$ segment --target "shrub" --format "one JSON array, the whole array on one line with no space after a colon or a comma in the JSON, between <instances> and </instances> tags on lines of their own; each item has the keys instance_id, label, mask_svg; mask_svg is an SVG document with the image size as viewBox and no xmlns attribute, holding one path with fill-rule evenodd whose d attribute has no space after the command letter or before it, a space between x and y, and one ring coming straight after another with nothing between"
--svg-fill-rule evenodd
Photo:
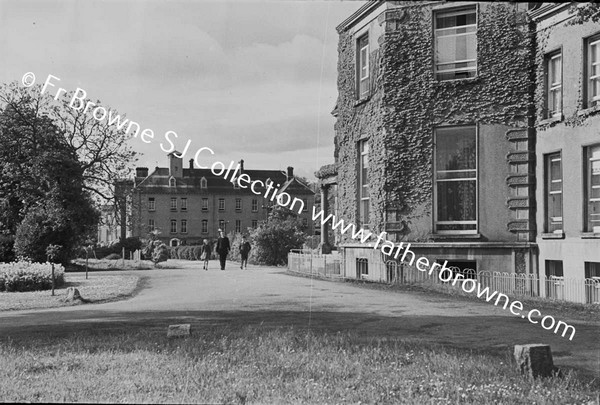
<instances>
[{"instance_id":1,"label":"shrub","mask_svg":"<svg viewBox=\"0 0 600 405\"><path fill-rule=\"evenodd\" d=\"M0 291L13 292L21 292L52 289L52 272L50 263L33 263L25 261L20 261L4 264L0 264ZM64 267L59 264L55 264L55 288L64 285Z\"/></svg>"},{"instance_id":2,"label":"shrub","mask_svg":"<svg viewBox=\"0 0 600 405\"><path fill-rule=\"evenodd\" d=\"M292 249L301 249L307 237L302 230L302 222L298 219L296 214L284 208L276 208L270 213L268 221L259 225L259 227L253 230L250 237L252 246L251 255L251 261L256 260L259 264L276 265L283 265L287 264L288 253Z\"/></svg>"},{"instance_id":3,"label":"shrub","mask_svg":"<svg viewBox=\"0 0 600 405\"><path fill-rule=\"evenodd\" d=\"M10 262L15 259L14 248L14 237L10 235L0 235L0 262Z\"/></svg>"},{"instance_id":4,"label":"shrub","mask_svg":"<svg viewBox=\"0 0 600 405\"><path fill-rule=\"evenodd\" d=\"M200 246L192 246L189 248L191 248L194 261L195 260L200 260L202 249L202 247Z\"/></svg>"}]
</instances>

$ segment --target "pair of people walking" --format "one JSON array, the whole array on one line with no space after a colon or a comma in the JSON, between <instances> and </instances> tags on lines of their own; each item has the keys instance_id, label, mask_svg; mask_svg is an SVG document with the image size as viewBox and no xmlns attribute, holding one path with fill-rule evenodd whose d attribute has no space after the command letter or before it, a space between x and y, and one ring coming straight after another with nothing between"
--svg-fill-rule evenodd
<instances>
[{"instance_id":1,"label":"pair of people walking","mask_svg":"<svg viewBox=\"0 0 600 405\"><path fill-rule=\"evenodd\" d=\"M216 243L216 252L219 256L220 266L221 270L225 270L226 260L231 248L229 239L220 228L219 230L219 237ZM248 255L251 248L250 243L247 241L244 235L240 246L241 262L241 269L247 268ZM206 239L203 242L201 258L204 262L203 268L208 271L208 264L211 254L211 247Z\"/></svg>"}]
</instances>

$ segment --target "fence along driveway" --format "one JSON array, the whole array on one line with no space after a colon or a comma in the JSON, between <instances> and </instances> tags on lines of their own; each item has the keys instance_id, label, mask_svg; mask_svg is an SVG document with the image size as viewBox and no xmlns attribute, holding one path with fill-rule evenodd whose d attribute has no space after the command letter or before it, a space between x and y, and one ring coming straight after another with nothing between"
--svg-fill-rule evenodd
<instances>
[{"instance_id":1,"label":"fence along driveway","mask_svg":"<svg viewBox=\"0 0 600 405\"><path fill-rule=\"evenodd\" d=\"M455 282L456 274L460 274L466 279L476 279L484 288L488 286L491 292L496 291L510 296L531 297L542 297L555 300L562 300L580 303L600 303L600 278L578 279L534 274L479 271L449 267L453 274L452 280L445 282L440 280L439 275L440 268L436 267L431 275L405 263L394 260L383 261L364 258L356 258L356 277L350 277L343 265L342 256L338 254L316 254L310 251L294 250L288 254L288 269L295 272L332 278L362 279L370 281L394 284L429 284L445 290L462 291L460 279Z\"/></svg>"}]
</instances>

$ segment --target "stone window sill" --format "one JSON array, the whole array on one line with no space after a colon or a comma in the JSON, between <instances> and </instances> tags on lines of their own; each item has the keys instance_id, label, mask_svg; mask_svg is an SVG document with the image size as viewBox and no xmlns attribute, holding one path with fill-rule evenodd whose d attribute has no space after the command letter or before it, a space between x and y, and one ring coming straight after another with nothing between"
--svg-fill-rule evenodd
<instances>
[{"instance_id":1,"label":"stone window sill","mask_svg":"<svg viewBox=\"0 0 600 405\"><path fill-rule=\"evenodd\" d=\"M563 116L562 112L559 116L555 116L538 121L540 126L559 122L563 121L564 116Z\"/></svg>"},{"instance_id":2,"label":"stone window sill","mask_svg":"<svg viewBox=\"0 0 600 405\"><path fill-rule=\"evenodd\" d=\"M356 107L365 103L370 100L371 96L372 95L368 95L368 96L363 97L355 101L354 106L355 107Z\"/></svg>"},{"instance_id":3,"label":"stone window sill","mask_svg":"<svg viewBox=\"0 0 600 405\"><path fill-rule=\"evenodd\" d=\"M435 240L436 239L457 239L461 240L466 239L481 239L482 235L478 233L473 233L475 234L429 234L428 237Z\"/></svg>"},{"instance_id":4,"label":"stone window sill","mask_svg":"<svg viewBox=\"0 0 600 405\"><path fill-rule=\"evenodd\" d=\"M585 116L590 115L597 112L600 112L600 104L597 105L592 107L591 107L583 109L577 112L577 115L580 116Z\"/></svg>"},{"instance_id":5,"label":"stone window sill","mask_svg":"<svg viewBox=\"0 0 600 405\"><path fill-rule=\"evenodd\" d=\"M565 233L563 232L559 232L561 233L542 233L541 236L542 239L564 239L565 237Z\"/></svg>"},{"instance_id":6,"label":"stone window sill","mask_svg":"<svg viewBox=\"0 0 600 405\"><path fill-rule=\"evenodd\" d=\"M438 85L446 85L467 84L473 84L481 82L479 76L474 76L476 77L464 78L455 79L441 80L435 79L435 83Z\"/></svg>"},{"instance_id":7,"label":"stone window sill","mask_svg":"<svg viewBox=\"0 0 600 405\"><path fill-rule=\"evenodd\" d=\"M582 232L581 234L581 238L584 239L600 239L600 233L586 232Z\"/></svg>"}]
</instances>

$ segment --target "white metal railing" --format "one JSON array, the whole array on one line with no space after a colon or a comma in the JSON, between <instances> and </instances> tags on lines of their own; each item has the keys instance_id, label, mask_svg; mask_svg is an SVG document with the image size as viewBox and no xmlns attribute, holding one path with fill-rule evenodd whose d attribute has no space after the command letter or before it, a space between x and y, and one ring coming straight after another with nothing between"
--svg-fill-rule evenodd
<instances>
[{"instance_id":1,"label":"white metal railing","mask_svg":"<svg viewBox=\"0 0 600 405\"><path fill-rule=\"evenodd\" d=\"M442 281L439 276L440 266L436 267L430 276L428 271L420 271L415 267L393 260L384 261L361 258L356 258L356 271L352 277L348 277L343 265L341 255L335 254L321 254L308 250L293 250L288 255L288 267L290 271L333 278L348 278L395 284L417 284L434 285L439 289L450 291L462 291L462 279L476 279L484 290L488 286L490 295L496 291L510 296L531 297L537 297L581 303L600 303L600 278L568 278L533 274L479 271L449 267L451 274L446 271L442 278L449 281ZM354 265L347 262L347 266ZM456 275L461 273L462 277Z\"/></svg>"}]
</instances>

